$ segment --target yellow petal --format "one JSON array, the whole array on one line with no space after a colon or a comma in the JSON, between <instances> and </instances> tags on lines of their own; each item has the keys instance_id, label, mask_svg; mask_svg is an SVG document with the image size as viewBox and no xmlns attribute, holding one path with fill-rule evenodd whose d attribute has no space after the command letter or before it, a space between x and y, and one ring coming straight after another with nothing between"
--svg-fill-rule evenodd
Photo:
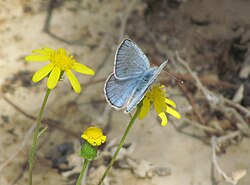
<instances>
[{"instance_id":1,"label":"yellow petal","mask_svg":"<svg viewBox=\"0 0 250 185\"><path fill-rule=\"evenodd\" d=\"M56 67L54 67L51 72L49 76L48 83L47 81L47 86L49 89L53 89L57 84L58 83L61 71L60 68Z\"/></svg>"},{"instance_id":2,"label":"yellow petal","mask_svg":"<svg viewBox=\"0 0 250 185\"><path fill-rule=\"evenodd\" d=\"M83 74L93 75L96 73L90 68L89 68L86 66L80 63L74 62L72 69L75 70L75 71Z\"/></svg>"},{"instance_id":3,"label":"yellow petal","mask_svg":"<svg viewBox=\"0 0 250 185\"><path fill-rule=\"evenodd\" d=\"M141 108L141 110L138 116L139 119L142 119L146 116L150 109L150 104L151 106L150 101L146 96L143 100L143 104Z\"/></svg>"},{"instance_id":4,"label":"yellow petal","mask_svg":"<svg viewBox=\"0 0 250 185\"><path fill-rule=\"evenodd\" d=\"M57 52L60 54L65 55L67 55L67 53L65 49L63 48L58 48Z\"/></svg>"},{"instance_id":5,"label":"yellow petal","mask_svg":"<svg viewBox=\"0 0 250 185\"><path fill-rule=\"evenodd\" d=\"M79 82L75 75L69 70L67 70L66 73L67 77L68 77L71 84L75 92L79 94L81 91L81 87Z\"/></svg>"},{"instance_id":6,"label":"yellow petal","mask_svg":"<svg viewBox=\"0 0 250 185\"><path fill-rule=\"evenodd\" d=\"M41 49L36 49L31 52L34 53L38 53L44 55L51 55L53 52L54 51L50 48L46 47Z\"/></svg>"},{"instance_id":7,"label":"yellow petal","mask_svg":"<svg viewBox=\"0 0 250 185\"><path fill-rule=\"evenodd\" d=\"M53 53L54 51L54 50L48 47L45 47L42 49L48 53Z\"/></svg>"},{"instance_id":8,"label":"yellow petal","mask_svg":"<svg viewBox=\"0 0 250 185\"><path fill-rule=\"evenodd\" d=\"M167 116L166 116L164 112L162 112L159 114L158 115L161 119L162 120L161 123L162 126L166 126L168 122Z\"/></svg>"},{"instance_id":9,"label":"yellow petal","mask_svg":"<svg viewBox=\"0 0 250 185\"><path fill-rule=\"evenodd\" d=\"M166 112L168 113L175 117L175 118L180 119L181 117L181 115L175 110L168 106L167 105Z\"/></svg>"},{"instance_id":10,"label":"yellow petal","mask_svg":"<svg viewBox=\"0 0 250 185\"><path fill-rule=\"evenodd\" d=\"M86 140L88 139L88 136L84 134L80 136L82 137L82 138Z\"/></svg>"},{"instance_id":11,"label":"yellow petal","mask_svg":"<svg viewBox=\"0 0 250 185\"><path fill-rule=\"evenodd\" d=\"M158 102L157 99L154 99L153 103L155 111L158 113L156 114L160 114L160 113L165 111L165 108L163 108L166 106L165 102L162 106L161 103ZM162 107L163 105L164 107Z\"/></svg>"},{"instance_id":12,"label":"yellow petal","mask_svg":"<svg viewBox=\"0 0 250 185\"><path fill-rule=\"evenodd\" d=\"M95 140L95 142L97 145L97 146L101 145L102 141L101 142L101 138L99 138Z\"/></svg>"},{"instance_id":13,"label":"yellow petal","mask_svg":"<svg viewBox=\"0 0 250 185\"><path fill-rule=\"evenodd\" d=\"M46 65L40 69L33 75L32 80L33 82L37 82L39 81L49 74L49 73L53 68L53 64L51 63Z\"/></svg>"},{"instance_id":14,"label":"yellow petal","mask_svg":"<svg viewBox=\"0 0 250 185\"><path fill-rule=\"evenodd\" d=\"M106 140L106 136L102 136L101 139L103 144Z\"/></svg>"},{"instance_id":15,"label":"yellow petal","mask_svg":"<svg viewBox=\"0 0 250 185\"><path fill-rule=\"evenodd\" d=\"M167 103L167 104L172 106L172 107L176 108L176 106L175 102L169 99L165 98L165 103Z\"/></svg>"},{"instance_id":16,"label":"yellow petal","mask_svg":"<svg viewBox=\"0 0 250 185\"><path fill-rule=\"evenodd\" d=\"M92 146L96 146L95 140L90 138L90 139L87 140L89 144L90 143Z\"/></svg>"},{"instance_id":17,"label":"yellow petal","mask_svg":"<svg viewBox=\"0 0 250 185\"><path fill-rule=\"evenodd\" d=\"M28 62L44 62L48 61L50 57L49 56L41 55L29 55L25 57L25 60Z\"/></svg>"}]
</instances>

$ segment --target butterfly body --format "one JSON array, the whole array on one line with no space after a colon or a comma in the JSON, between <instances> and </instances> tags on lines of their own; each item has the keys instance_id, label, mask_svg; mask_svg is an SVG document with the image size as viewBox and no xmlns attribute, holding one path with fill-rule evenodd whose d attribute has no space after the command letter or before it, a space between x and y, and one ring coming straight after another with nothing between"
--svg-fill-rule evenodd
<instances>
[{"instance_id":1,"label":"butterfly body","mask_svg":"<svg viewBox=\"0 0 250 185\"><path fill-rule=\"evenodd\" d=\"M145 54L141 50L133 41L129 39L125 39L118 48L116 53L114 69L114 73L111 74L106 81L104 89L106 98L112 107L119 109L126 107L125 113L130 112L140 102L144 96L147 90L157 77L167 63L167 60L158 67L153 67L151 68L148 60Z\"/></svg>"}]
</instances>

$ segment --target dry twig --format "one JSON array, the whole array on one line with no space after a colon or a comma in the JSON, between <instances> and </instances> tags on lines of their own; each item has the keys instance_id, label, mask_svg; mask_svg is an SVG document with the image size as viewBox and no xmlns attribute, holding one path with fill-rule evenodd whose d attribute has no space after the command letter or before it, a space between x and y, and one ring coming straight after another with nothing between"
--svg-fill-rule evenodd
<instances>
[{"instance_id":1,"label":"dry twig","mask_svg":"<svg viewBox=\"0 0 250 185\"><path fill-rule=\"evenodd\" d=\"M196 73L192 71L187 62L188 61L185 61L180 57L178 52L175 52L176 57L180 64L182 64L187 70L194 79L196 83L196 86L201 90L208 101L208 102L210 106L211 107L215 107L219 102L219 97L212 92L208 90L208 89L204 87L199 79L199 78Z\"/></svg>"},{"instance_id":2,"label":"dry twig","mask_svg":"<svg viewBox=\"0 0 250 185\"><path fill-rule=\"evenodd\" d=\"M247 118L248 117L250 116L250 111L246 108L239 104L234 102L233 101L226 98L224 98L225 103L226 103L231 106L234 107L239 110L246 114Z\"/></svg>"},{"instance_id":3,"label":"dry twig","mask_svg":"<svg viewBox=\"0 0 250 185\"><path fill-rule=\"evenodd\" d=\"M208 102L210 106L210 108L216 109L223 108L219 110L221 110L225 112L232 112L235 117L239 120L239 122L242 126L244 128L249 132L249 127L242 117L236 110L232 111L231 108L226 106L225 103L226 103L238 109L239 109L247 115L250 115L250 111L245 108L239 104L231 101L221 95L219 96L216 95L205 87L203 86L196 73L193 72L186 61L184 61L179 55L177 51L176 53L176 57L179 62L183 65L195 80L197 88L198 87L202 91Z\"/></svg>"},{"instance_id":4,"label":"dry twig","mask_svg":"<svg viewBox=\"0 0 250 185\"><path fill-rule=\"evenodd\" d=\"M220 132L218 131L214 128L203 125L202 124L184 117L183 119L182 117L183 120L191 125L192 125L197 128L201 130L205 131L212 134L216 134Z\"/></svg>"},{"instance_id":5,"label":"dry twig","mask_svg":"<svg viewBox=\"0 0 250 185\"><path fill-rule=\"evenodd\" d=\"M205 125L206 123L206 121L205 121L200 113L197 108L196 105L195 101L192 95L187 89L187 88L184 84L180 84L179 87L188 100L192 107L193 112L197 117L199 121L202 125Z\"/></svg>"},{"instance_id":6,"label":"dry twig","mask_svg":"<svg viewBox=\"0 0 250 185\"><path fill-rule=\"evenodd\" d=\"M237 185L238 181L239 180L243 177L245 176L246 172L245 170L238 171L238 173L233 173L233 175L231 177L226 174L221 168L218 163L216 154L216 150L218 150L219 149L218 144L220 144L225 141L233 139L240 136L241 135L240 131L236 131L221 137L216 138L214 135L211 139L212 153L212 162L214 166L220 175L229 183L234 184L232 185Z\"/></svg>"}]
</instances>

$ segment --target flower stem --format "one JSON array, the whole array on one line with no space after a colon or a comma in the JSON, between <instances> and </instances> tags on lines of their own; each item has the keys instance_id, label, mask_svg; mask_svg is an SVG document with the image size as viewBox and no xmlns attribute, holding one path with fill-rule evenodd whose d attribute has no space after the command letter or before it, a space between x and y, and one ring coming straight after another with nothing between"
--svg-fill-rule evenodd
<instances>
[{"instance_id":1,"label":"flower stem","mask_svg":"<svg viewBox=\"0 0 250 185\"><path fill-rule=\"evenodd\" d=\"M103 182L105 178L109 172L115 161L117 156L118 156L119 152L122 147L129 132L132 127L133 124L138 116L140 112L141 109L138 105L136 112L131 119L125 131L115 152L115 153L112 158L105 172L99 182L98 185L101 185Z\"/></svg>"},{"instance_id":2,"label":"flower stem","mask_svg":"<svg viewBox=\"0 0 250 185\"><path fill-rule=\"evenodd\" d=\"M82 178L88 165L90 161L86 159L85 158L84 163L82 169L77 180L77 181L76 185L81 185Z\"/></svg>"},{"instance_id":3,"label":"flower stem","mask_svg":"<svg viewBox=\"0 0 250 185\"><path fill-rule=\"evenodd\" d=\"M42 121L42 117L44 112L45 106L48 99L49 95L51 91L51 89L47 89L42 105L40 109L40 110L36 123L36 127L35 132L33 136L33 143L30 151L29 158L29 185L32 185L32 176L34 160L35 155L36 151L37 143L39 135L41 122Z\"/></svg>"}]
</instances>

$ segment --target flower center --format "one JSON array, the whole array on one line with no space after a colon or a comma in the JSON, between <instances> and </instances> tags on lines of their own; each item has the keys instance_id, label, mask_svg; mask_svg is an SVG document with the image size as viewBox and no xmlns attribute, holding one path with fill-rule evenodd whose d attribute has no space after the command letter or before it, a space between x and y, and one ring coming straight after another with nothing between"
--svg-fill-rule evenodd
<instances>
[{"instance_id":1,"label":"flower center","mask_svg":"<svg viewBox=\"0 0 250 185\"><path fill-rule=\"evenodd\" d=\"M165 96L166 92L165 92L163 84L162 86L161 86L157 84L155 85L148 91L147 92L145 96L145 98L148 98L151 102L154 101L164 102L165 100Z\"/></svg>"},{"instance_id":2,"label":"flower center","mask_svg":"<svg viewBox=\"0 0 250 185\"><path fill-rule=\"evenodd\" d=\"M164 89L164 88L163 84L162 86L158 85L157 85L153 86L153 87L151 91L153 100L154 99L158 99L160 102L164 102L165 98L166 92Z\"/></svg>"},{"instance_id":3,"label":"flower center","mask_svg":"<svg viewBox=\"0 0 250 185\"><path fill-rule=\"evenodd\" d=\"M96 127L89 127L88 129L84 131L84 136L85 134L88 138L93 139L97 139L102 137L103 135L102 131L100 131L102 130Z\"/></svg>"},{"instance_id":4,"label":"flower center","mask_svg":"<svg viewBox=\"0 0 250 185\"><path fill-rule=\"evenodd\" d=\"M58 67L63 71L65 71L72 68L73 64L74 61L75 63L75 61L72 56L67 55L66 50L62 48L58 48L60 49L54 51L50 58L50 60L54 65L54 66Z\"/></svg>"}]
</instances>

